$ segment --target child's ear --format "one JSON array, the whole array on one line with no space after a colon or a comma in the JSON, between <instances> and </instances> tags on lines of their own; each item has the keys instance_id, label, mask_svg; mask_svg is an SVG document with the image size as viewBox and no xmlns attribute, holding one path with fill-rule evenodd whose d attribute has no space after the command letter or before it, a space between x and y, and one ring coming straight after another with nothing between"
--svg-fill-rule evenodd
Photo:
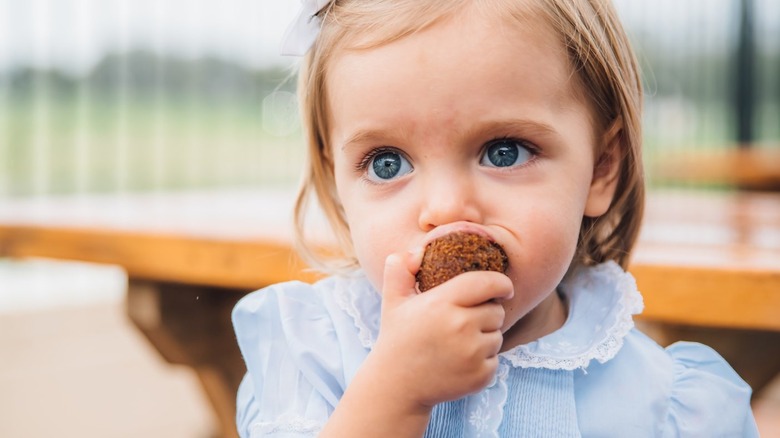
<instances>
[{"instance_id":1,"label":"child's ear","mask_svg":"<svg viewBox=\"0 0 780 438\"><path fill-rule=\"evenodd\" d=\"M623 124L621 118L617 118L603 136L601 140L603 146L601 156L596 157L593 172L593 176L585 208L584 215L588 217L597 217L606 213L613 199L617 186L620 169L621 153L623 149Z\"/></svg>"}]
</instances>

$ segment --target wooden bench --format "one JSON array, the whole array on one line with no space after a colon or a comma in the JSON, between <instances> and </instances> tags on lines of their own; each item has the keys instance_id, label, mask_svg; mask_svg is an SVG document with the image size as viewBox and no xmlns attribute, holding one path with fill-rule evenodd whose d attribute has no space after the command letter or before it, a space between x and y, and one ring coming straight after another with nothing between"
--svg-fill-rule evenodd
<instances>
[{"instance_id":1,"label":"wooden bench","mask_svg":"<svg viewBox=\"0 0 780 438\"><path fill-rule=\"evenodd\" d=\"M251 290L289 279L315 280L317 275L303 270L304 265L291 249L291 222L292 194L285 191L244 191L56 198L4 201L0 205L0 257L47 257L119 265L127 271L129 281L127 308L130 318L167 361L192 367L197 373L220 420L223 436L235 436L234 417L235 392L245 369L236 345L229 317L234 302ZM647 329L666 342L682 336L702 339L712 344L728 341L720 350L755 387L764 384L780 367L780 193L652 193L642 235L630 268L644 296L646 307L642 319ZM314 222L312 232L325 234L325 226L321 219Z\"/></svg>"},{"instance_id":2,"label":"wooden bench","mask_svg":"<svg viewBox=\"0 0 780 438\"><path fill-rule=\"evenodd\" d=\"M656 179L677 184L728 186L751 190L774 191L780 191L780 145L769 147L757 145L747 148L740 148L735 145L729 149L710 151L701 151L697 150L664 154L663 158L656 165L651 168L651 173Z\"/></svg>"}]
</instances>

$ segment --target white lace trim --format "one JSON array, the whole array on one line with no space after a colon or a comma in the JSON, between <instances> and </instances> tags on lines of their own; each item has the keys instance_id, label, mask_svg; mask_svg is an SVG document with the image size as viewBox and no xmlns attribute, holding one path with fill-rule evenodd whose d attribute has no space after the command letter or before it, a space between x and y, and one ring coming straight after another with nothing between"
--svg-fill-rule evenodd
<instances>
[{"instance_id":1,"label":"white lace trim","mask_svg":"<svg viewBox=\"0 0 780 438\"><path fill-rule=\"evenodd\" d=\"M272 422L261 422L255 423L250 426L250 437L262 437L275 434L284 433L292 433L303 434L303 436L312 436L316 437L324 426L322 423L302 417L296 416L291 416L287 417L283 417L276 421Z\"/></svg>"},{"instance_id":2,"label":"white lace trim","mask_svg":"<svg viewBox=\"0 0 780 438\"><path fill-rule=\"evenodd\" d=\"M378 334L379 325L378 321L379 315L379 311L372 312L376 315L376 321L373 321L372 327L366 322L363 313L359 304L360 300L364 305L380 307L381 301L381 297L370 287L365 287L364 284L368 284L364 277L362 280L349 277L342 277L336 282L335 289L335 300L337 305L352 318L355 326L358 330L358 336L359 340L364 347L368 349L372 349Z\"/></svg>"},{"instance_id":3,"label":"white lace trim","mask_svg":"<svg viewBox=\"0 0 780 438\"><path fill-rule=\"evenodd\" d=\"M579 368L585 368L591 360L596 359L602 364L613 358L622 347L624 338L634 327L633 315L641 313L643 309L643 299L637 288L635 279L614 262L610 261L582 271L573 278L570 284L573 287L582 287L587 288L608 286L613 282L612 289L621 294L618 300L618 308L614 311L615 317L613 324L605 329L600 341L593 343L584 351L574 357L557 357L550 355L531 352L528 344L519 346L502 354L507 359L516 367L533 368L544 368L556 370L573 370Z\"/></svg>"},{"instance_id":4,"label":"white lace trim","mask_svg":"<svg viewBox=\"0 0 780 438\"><path fill-rule=\"evenodd\" d=\"M466 426L467 432L466 436L478 438L498 438L498 431L504 416L503 410L507 399L508 390L506 380L509 373L509 366L501 360L495 376L488 387L476 394L472 395L467 398L467 403L466 414L468 422Z\"/></svg>"}]
</instances>

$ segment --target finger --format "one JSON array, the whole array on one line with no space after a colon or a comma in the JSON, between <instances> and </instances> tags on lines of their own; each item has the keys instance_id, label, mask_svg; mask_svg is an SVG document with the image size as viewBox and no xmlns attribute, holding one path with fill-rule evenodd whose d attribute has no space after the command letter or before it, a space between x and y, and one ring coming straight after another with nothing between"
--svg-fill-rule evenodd
<instances>
[{"instance_id":1,"label":"finger","mask_svg":"<svg viewBox=\"0 0 780 438\"><path fill-rule=\"evenodd\" d=\"M389 255L386 259L384 268L382 293L383 297L383 301L392 301L412 295L416 295L414 265L415 254L410 252L403 252Z\"/></svg>"},{"instance_id":2,"label":"finger","mask_svg":"<svg viewBox=\"0 0 780 438\"><path fill-rule=\"evenodd\" d=\"M514 294L513 284L507 276L501 273L489 271L474 271L461 274L432 289L427 293L434 292L438 294L452 294L455 304L465 307L470 307L477 306L492 300L501 301L511 299Z\"/></svg>"},{"instance_id":3,"label":"finger","mask_svg":"<svg viewBox=\"0 0 780 438\"><path fill-rule=\"evenodd\" d=\"M419 270L423 258L424 250L423 246L419 246L411 249L408 254L410 254L406 257L407 263L407 267L409 271L416 275Z\"/></svg>"},{"instance_id":4,"label":"finger","mask_svg":"<svg viewBox=\"0 0 780 438\"><path fill-rule=\"evenodd\" d=\"M505 311L502 305L495 301L490 301L474 308L475 311L479 312L479 324L482 332L485 333L501 330L504 324L505 316Z\"/></svg>"},{"instance_id":5,"label":"finger","mask_svg":"<svg viewBox=\"0 0 780 438\"><path fill-rule=\"evenodd\" d=\"M483 334L484 357L491 358L499 354L503 345L503 337L500 331L495 331Z\"/></svg>"}]
</instances>

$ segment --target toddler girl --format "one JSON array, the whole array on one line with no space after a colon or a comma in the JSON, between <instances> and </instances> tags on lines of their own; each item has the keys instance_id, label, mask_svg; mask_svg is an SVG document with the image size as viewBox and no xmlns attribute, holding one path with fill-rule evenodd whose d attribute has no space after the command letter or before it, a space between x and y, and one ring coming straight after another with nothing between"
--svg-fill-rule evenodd
<instances>
[{"instance_id":1,"label":"toddler girl","mask_svg":"<svg viewBox=\"0 0 780 438\"><path fill-rule=\"evenodd\" d=\"M248 371L238 393L238 426L243 436L414 437L520 437L757 436L748 387L715 351L699 344L679 343L664 350L633 327L632 316L642 310L642 299L631 276L624 271L639 228L644 196L640 152L641 83L629 43L608 0L308 0L285 42L285 52L305 54L299 83L310 157L297 207L297 228L302 238L308 201L315 195L341 244L345 262L332 276L313 285L294 282L272 286L245 297L234 310L234 325ZM503 246L509 261L507 272L468 272L420 294L414 282L424 246L434 238L457 231L479 234Z\"/></svg>"}]
</instances>

